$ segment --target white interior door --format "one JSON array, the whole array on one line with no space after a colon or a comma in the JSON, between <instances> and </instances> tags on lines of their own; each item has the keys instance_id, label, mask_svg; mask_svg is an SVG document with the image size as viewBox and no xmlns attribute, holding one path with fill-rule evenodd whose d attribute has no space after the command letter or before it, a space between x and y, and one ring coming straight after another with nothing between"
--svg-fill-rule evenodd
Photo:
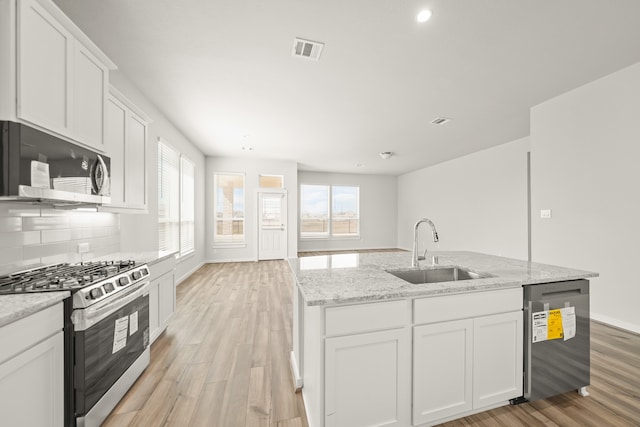
<instances>
[{"instance_id":1,"label":"white interior door","mask_svg":"<svg viewBox=\"0 0 640 427\"><path fill-rule=\"evenodd\" d=\"M258 192L258 215L259 221L258 230L258 260L286 259L287 253L287 197L286 192Z\"/></svg>"}]
</instances>

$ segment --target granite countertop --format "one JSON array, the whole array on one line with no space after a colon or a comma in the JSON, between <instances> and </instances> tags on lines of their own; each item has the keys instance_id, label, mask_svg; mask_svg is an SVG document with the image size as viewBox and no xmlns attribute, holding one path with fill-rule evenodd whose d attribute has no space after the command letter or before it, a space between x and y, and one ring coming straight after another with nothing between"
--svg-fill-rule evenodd
<instances>
[{"instance_id":1,"label":"granite countertop","mask_svg":"<svg viewBox=\"0 0 640 427\"><path fill-rule=\"evenodd\" d=\"M91 259L91 261L100 261L123 260L133 260L137 263L146 263L150 265L157 263L177 254L175 251L145 251L143 252L117 252Z\"/></svg>"},{"instance_id":2,"label":"granite countertop","mask_svg":"<svg viewBox=\"0 0 640 427\"><path fill-rule=\"evenodd\" d=\"M382 253L339 254L298 258L292 258L288 260L306 305L325 305L448 294L462 293L519 287L525 285L597 277L598 273L501 257L473 252L429 252L426 260L420 262L420 269L433 268L432 257L437 255L438 261L437 267L458 266L480 273L488 273L494 277L469 280L423 284L411 284L388 273L384 270L410 270L412 253L408 252L386 252Z\"/></svg>"},{"instance_id":3,"label":"granite countertop","mask_svg":"<svg viewBox=\"0 0 640 427\"><path fill-rule=\"evenodd\" d=\"M70 292L65 291L59 292L50 292L32 293L5 295L0 295L0 327L42 310L59 302L70 296Z\"/></svg>"}]
</instances>

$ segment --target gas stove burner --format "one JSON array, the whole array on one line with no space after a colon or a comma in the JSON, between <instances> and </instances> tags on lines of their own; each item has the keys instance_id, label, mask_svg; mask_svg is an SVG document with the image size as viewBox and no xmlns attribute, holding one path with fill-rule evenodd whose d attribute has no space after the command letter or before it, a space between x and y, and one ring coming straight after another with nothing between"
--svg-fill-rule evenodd
<instances>
[{"instance_id":1,"label":"gas stove burner","mask_svg":"<svg viewBox=\"0 0 640 427\"><path fill-rule=\"evenodd\" d=\"M92 286L119 275L131 276L131 282L141 278L140 270L143 268L148 272L145 265L136 266L136 262L132 260L111 260L109 261L91 261L75 264L65 263L46 266L10 274L5 276L0 276L0 294L54 291L64 290L75 291L87 287Z\"/></svg>"}]
</instances>

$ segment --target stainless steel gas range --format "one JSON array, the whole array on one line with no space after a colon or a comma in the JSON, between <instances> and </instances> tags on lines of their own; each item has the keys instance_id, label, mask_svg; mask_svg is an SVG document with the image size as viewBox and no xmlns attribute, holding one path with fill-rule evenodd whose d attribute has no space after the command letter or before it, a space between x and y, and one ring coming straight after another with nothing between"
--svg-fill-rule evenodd
<instances>
[{"instance_id":1,"label":"stainless steel gas range","mask_svg":"<svg viewBox=\"0 0 640 427\"><path fill-rule=\"evenodd\" d=\"M71 298L65 299L64 322L65 362L65 426L99 426L147 366L150 358L149 343L149 270L146 264L137 264L133 261L109 261L105 262L88 262L77 264L58 264L15 273L0 277L0 294L63 291L71 291Z\"/></svg>"}]
</instances>

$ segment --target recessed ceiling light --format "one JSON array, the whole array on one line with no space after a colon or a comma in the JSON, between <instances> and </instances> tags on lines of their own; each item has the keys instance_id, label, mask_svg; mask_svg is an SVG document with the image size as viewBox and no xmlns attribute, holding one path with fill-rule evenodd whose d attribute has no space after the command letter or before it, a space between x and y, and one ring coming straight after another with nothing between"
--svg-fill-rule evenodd
<instances>
[{"instance_id":1,"label":"recessed ceiling light","mask_svg":"<svg viewBox=\"0 0 640 427\"><path fill-rule=\"evenodd\" d=\"M358 168L361 168L365 166L364 164L360 163L356 164L357 169Z\"/></svg>"},{"instance_id":2,"label":"recessed ceiling light","mask_svg":"<svg viewBox=\"0 0 640 427\"><path fill-rule=\"evenodd\" d=\"M423 23L427 21L431 18L432 14L432 13L430 10L426 9L419 12L416 19L419 23Z\"/></svg>"},{"instance_id":3,"label":"recessed ceiling light","mask_svg":"<svg viewBox=\"0 0 640 427\"><path fill-rule=\"evenodd\" d=\"M380 153L380 157L385 160L390 159L388 158L392 157L393 154L394 153L386 151L388 152L382 152Z\"/></svg>"}]
</instances>

